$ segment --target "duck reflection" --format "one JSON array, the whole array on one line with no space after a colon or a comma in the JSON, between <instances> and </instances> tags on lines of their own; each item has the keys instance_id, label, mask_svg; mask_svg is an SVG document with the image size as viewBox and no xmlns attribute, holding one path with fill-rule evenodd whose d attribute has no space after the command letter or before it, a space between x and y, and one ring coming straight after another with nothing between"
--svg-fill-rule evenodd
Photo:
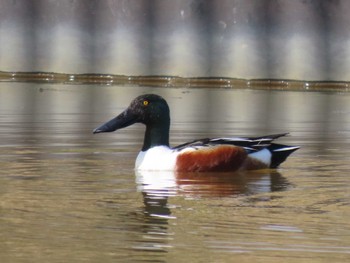
<instances>
[{"instance_id":1,"label":"duck reflection","mask_svg":"<svg viewBox=\"0 0 350 263\"><path fill-rule=\"evenodd\" d=\"M255 171L248 171L232 173L182 173L170 171L136 171L136 179L138 190L142 192L145 198L154 202L154 198L161 200L170 196L199 197L207 196L216 197L225 197L239 195L251 195L255 194L286 190L291 185L277 170L259 170Z\"/></svg>"},{"instance_id":2,"label":"duck reflection","mask_svg":"<svg viewBox=\"0 0 350 263\"><path fill-rule=\"evenodd\" d=\"M138 191L142 192L144 205L144 210L145 222L154 224L166 226L169 219L174 219L171 210L172 206L168 204L168 197L182 196L186 198L217 197L224 197L248 195L252 195L286 190L290 187L290 183L280 173L275 170L260 170L256 171L247 171L233 174L231 173L183 173L168 171L136 171L136 180Z\"/></svg>"},{"instance_id":3,"label":"duck reflection","mask_svg":"<svg viewBox=\"0 0 350 263\"><path fill-rule=\"evenodd\" d=\"M151 171L144 172L136 171L136 180L138 191L142 192L145 208L145 215L149 216L153 220L163 219L167 219L171 218L171 211L168 205L168 197L177 195L177 190L176 175L172 172L149 172Z\"/></svg>"},{"instance_id":4,"label":"duck reflection","mask_svg":"<svg viewBox=\"0 0 350 263\"><path fill-rule=\"evenodd\" d=\"M152 257L158 259L154 261L164 262L163 256L167 253L170 246L169 241L173 239L173 234L169 230L169 220L174 218L171 214L171 210L168 204L168 197L176 195L176 184L174 180L172 180L173 176L167 179L167 175L163 176L161 180L158 180L155 184L151 184L152 175L150 172L149 176L144 177L138 174L136 174L138 189L143 195L144 207L142 215L142 229L141 231L142 235L133 248L136 251L147 251L151 253L153 252Z\"/></svg>"},{"instance_id":5,"label":"duck reflection","mask_svg":"<svg viewBox=\"0 0 350 263\"><path fill-rule=\"evenodd\" d=\"M136 179L138 190L142 192L145 208L145 215L152 221L156 220L159 224L163 219L165 224L169 218L173 218L171 215L171 210L168 204L168 197L175 196L180 196L193 198L208 197L227 197L232 196L251 195L279 191L283 191L289 188L290 184L280 173L275 170L259 170L257 171L249 171L239 172L234 174L230 173L182 173L170 171L136 171Z\"/></svg>"},{"instance_id":6,"label":"duck reflection","mask_svg":"<svg viewBox=\"0 0 350 263\"><path fill-rule=\"evenodd\" d=\"M169 228L172 219L177 218L171 214L175 206L167 202L170 197L182 196L186 198L217 197L226 197L242 195L249 195L286 190L290 185L286 179L279 173L275 170L260 170L253 172L246 172L231 174L233 173L180 173L169 171L136 171L136 180L138 189L143 195L144 206L142 238L134 248L137 250L159 252L167 252L170 246L169 241L174 238Z\"/></svg>"}]
</instances>

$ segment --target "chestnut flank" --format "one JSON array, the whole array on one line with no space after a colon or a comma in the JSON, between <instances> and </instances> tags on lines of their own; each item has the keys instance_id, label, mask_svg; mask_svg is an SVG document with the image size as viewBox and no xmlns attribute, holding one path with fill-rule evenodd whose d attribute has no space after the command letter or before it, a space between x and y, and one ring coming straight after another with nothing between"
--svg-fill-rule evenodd
<instances>
[{"instance_id":1,"label":"chestnut flank","mask_svg":"<svg viewBox=\"0 0 350 263\"><path fill-rule=\"evenodd\" d=\"M229 145L221 145L212 147L197 149L199 150L188 151L181 154L177 157L176 166L176 171L185 172L199 172L222 171L234 171L239 169L245 162L247 158L247 154L243 148Z\"/></svg>"}]
</instances>

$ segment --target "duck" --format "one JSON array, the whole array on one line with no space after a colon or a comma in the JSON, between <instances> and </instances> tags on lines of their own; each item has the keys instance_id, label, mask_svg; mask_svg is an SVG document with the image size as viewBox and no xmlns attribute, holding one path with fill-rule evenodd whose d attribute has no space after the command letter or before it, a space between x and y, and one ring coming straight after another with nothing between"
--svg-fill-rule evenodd
<instances>
[{"instance_id":1,"label":"duck","mask_svg":"<svg viewBox=\"0 0 350 263\"><path fill-rule=\"evenodd\" d=\"M136 123L141 123L146 126L142 149L138 154L135 163L135 171L164 171L187 172L231 172L248 170L269 169L274 169L287 159L290 154L300 148L299 146L291 146L275 143L273 141L288 134L284 133L255 137L236 137L206 138L190 141L174 147L171 147L169 143L170 119L170 110L168 104L164 98L156 94L146 94L136 97L124 111L112 119L101 125L93 130L93 134L111 132L128 127Z\"/></svg>"}]
</instances>

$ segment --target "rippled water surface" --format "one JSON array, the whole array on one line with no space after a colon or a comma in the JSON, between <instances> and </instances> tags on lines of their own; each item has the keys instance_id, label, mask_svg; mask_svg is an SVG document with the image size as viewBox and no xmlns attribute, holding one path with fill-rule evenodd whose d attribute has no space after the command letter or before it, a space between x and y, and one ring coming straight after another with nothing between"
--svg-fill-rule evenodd
<instances>
[{"instance_id":1,"label":"rippled water surface","mask_svg":"<svg viewBox=\"0 0 350 263\"><path fill-rule=\"evenodd\" d=\"M0 83L0 262L307 262L346 262L350 259L350 93L333 93L237 90L227 89L170 89L139 87L40 85L36 84ZM202 174L136 173L133 169L135 157L142 143L144 127L137 125L113 133L93 135L92 129L122 111L136 95L148 92L158 93L167 99L172 111L171 141L173 145L201 137L259 135L289 131L291 135L279 141L283 143L302 146L278 170L231 174Z\"/></svg>"}]
</instances>

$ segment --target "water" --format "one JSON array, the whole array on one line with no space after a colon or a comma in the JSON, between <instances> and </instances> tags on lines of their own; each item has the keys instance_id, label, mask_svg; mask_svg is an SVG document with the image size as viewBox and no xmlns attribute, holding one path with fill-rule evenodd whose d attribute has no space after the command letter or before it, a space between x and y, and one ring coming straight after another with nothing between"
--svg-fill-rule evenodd
<instances>
[{"instance_id":1,"label":"water","mask_svg":"<svg viewBox=\"0 0 350 263\"><path fill-rule=\"evenodd\" d=\"M0 83L0 254L1 262L179 262L282 262L347 262L350 258L350 166L349 162L350 124L350 93L335 93L238 90L228 89L169 89L140 87L64 85ZM122 111L134 97L145 92L154 92L166 97L172 110L171 143L175 145L200 137L252 135L259 135L289 131L291 136L281 139L283 143L302 146L278 170L231 174L206 174L136 173L133 169L134 161L143 139L143 125L136 125L114 133L93 135L92 129Z\"/></svg>"}]
</instances>

